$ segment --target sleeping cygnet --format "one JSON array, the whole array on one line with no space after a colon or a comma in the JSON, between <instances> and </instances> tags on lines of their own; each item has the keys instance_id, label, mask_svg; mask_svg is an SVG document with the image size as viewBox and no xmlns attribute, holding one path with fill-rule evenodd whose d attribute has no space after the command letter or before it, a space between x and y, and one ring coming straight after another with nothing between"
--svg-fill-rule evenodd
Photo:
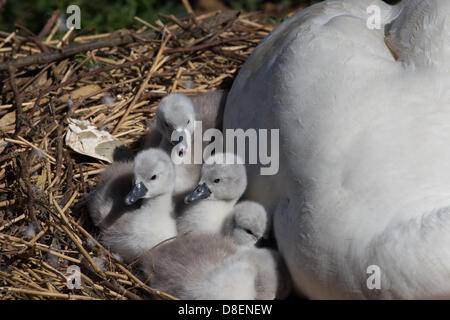
<instances>
[{"instance_id":1,"label":"sleeping cygnet","mask_svg":"<svg viewBox=\"0 0 450 320\"><path fill-rule=\"evenodd\" d=\"M198 233L210 232L211 233L221 233L228 218L232 212L234 206L246 189L247 181L245 167L242 163L237 163L237 157L232 154L224 154L220 153L212 156L208 159L202 167L200 181L195 190L186 196L185 201L189 206L181 213L177 219L177 228L179 233L193 232ZM223 161L225 157L233 159L232 163L227 163Z\"/></svg>"},{"instance_id":2,"label":"sleeping cygnet","mask_svg":"<svg viewBox=\"0 0 450 320\"><path fill-rule=\"evenodd\" d=\"M129 262L137 258L144 252L164 240L176 236L176 223L173 216L172 193L175 182L175 170L170 158L164 151L157 149L149 149L138 153L134 162L120 163L115 163L105 170L89 205L89 211L95 225L99 226L101 233L101 240L103 244L121 257L124 261Z\"/></svg>"},{"instance_id":3,"label":"sleeping cygnet","mask_svg":"<svg viewBox=\"0 0 450 320\"><path fill-rule=\"evenodd\" d=\"M290 289L289 278L287 271L278 253L272 250L251 248L242 249L235 244L231 238L216 234L186 234L155 248L141 258L140 267L151 287L171 294L181 299L217 300L222 299L226 300L243 299L247 300L285 298L288 294Z\"/></svg>"},{"instance_id":4,"label":"sleeping cygnet","mask_svg":"<svg viewBox=\"0 0 450 320\"><path fill-rule=\"evenodd\" d=\"M264 207L259 203L252 201L241 201L235 205L230 215L224 225L223 232L234 240L237 245L244 246L253 246L264 247L268 244L268 240L270 229L270 220Z\"/></svg>"}]
</instances>

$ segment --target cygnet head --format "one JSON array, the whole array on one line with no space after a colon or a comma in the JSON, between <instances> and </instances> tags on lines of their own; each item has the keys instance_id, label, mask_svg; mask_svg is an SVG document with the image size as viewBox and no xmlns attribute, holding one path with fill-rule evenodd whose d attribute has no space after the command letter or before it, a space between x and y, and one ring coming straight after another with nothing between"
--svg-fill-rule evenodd
<instances>
[{"instance_id":1,"label":"cygnet head","mask_svg":"<svg viewBox=\"0 0 450 320\"><path fill-rule=\"evenodd\" d=\"M247 184L246 170L242 160L233 154L227 154L219 153L212 156L206 160L202 167L200 180L199 184L192 193L188 194L185 199L185 203L190 203L201 199L225 201L237 201L245 191Z\"/></svg>"},{"instance_id":2,"label":"cygnet head","mask_svg":"<svg viewBox=\"0 0 450 320\"><path fill-rule=\"evenodd\" d=\"M269 228L268 223L269 221L267 213L264 207L258 203L251 201L244 201L239 203L234 207L233 214L233 219L229 233L232 238L237 245L249 246L260 245L267 239Z\"/></svg>"},{"instance_id":3,"label":"cygnet head","mask_svg":"<svg viewBox=\"0 0 450 320\"><path fill-rule=\"evenodd\" d=\"M165 140L169 142L173 145L175 145L183 140L183 135L185 129L188 134L192 135L194 131L195 113L194 106L191 99L184 94L174 93L175 94L170 94L163 98L160 102L156 116L156 123L157 129L161 134ZM172 136L173 132L178 133L180 138L176 141L172 141Z\"/></svg>"},{"instance_id":4,"label":"cygnet head","mask_svg":"<svg viewBox=\"0 0 450 320\"><path fill-rule=\"evenodd\" d=\"M125 198L125 203L129 205L133 204L140 199L147 199L156 197L173 191L175 180L175 170L172 161L167 153L160 149L147 149L137 154L137 155L134 161L134 176L133 187Z\"/></svg>"}]
</instances>

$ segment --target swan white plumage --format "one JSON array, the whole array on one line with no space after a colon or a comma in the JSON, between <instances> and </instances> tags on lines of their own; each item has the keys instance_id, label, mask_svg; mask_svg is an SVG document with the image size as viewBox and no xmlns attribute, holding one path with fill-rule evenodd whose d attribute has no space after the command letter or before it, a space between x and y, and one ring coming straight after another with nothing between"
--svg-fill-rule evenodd
<instances>
[{"instance_id":1,"label":"swan white plumage","mask_svg":"<svg viewBox=\"0 0 450 320\"><path fill-rule=\"evenodd\" d=\"M248 165L248 197L264 204L268 210L274 212L274 230L279 249L287 264L297 290L312 298L450 298L450 167L450 89L449 63L450 41L450 3L446 0L408 0L397 6L390 6L378 0L336 0L323 2L304 10L281 24L256 48L239 73L228 96L224 117L224 128L280 129L280 170L276 176L259 176L259 165ZM382 28L370 30L367 26L367 9L371 4L380 7ZM380 289L367 286L372 265L378 266L381 275Z\"/></svg>"}]
</instances>

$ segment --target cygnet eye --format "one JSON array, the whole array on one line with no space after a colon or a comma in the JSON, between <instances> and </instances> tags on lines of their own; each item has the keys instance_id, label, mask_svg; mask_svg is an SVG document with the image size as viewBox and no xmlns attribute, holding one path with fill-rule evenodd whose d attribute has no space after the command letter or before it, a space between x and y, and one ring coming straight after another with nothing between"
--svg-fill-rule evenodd
<instances>
[{"instance_id":1,"label":"cygnet eye","mask_svg":"<svg viewBox=\"0 0 450 320\"><path fill-rule=\"evenodd\" d=\"M168 122L164 122L164 124L166 127L170 127L169 126Z\"/></svg>"},{"instance_id":2,"label":"cygnet eye","mask_svg":"<svg viewBox=\"0 0 450 320\"><path fill-rule=\"evenodd\" d=\"M188 125L190 122L190 120L188 120L187 123Z\"/></svg>"},{"instance_id":3,"label":"cygnet eye","mask_svg":"<svg viewBox=\"0 0 450 320\"><path fill-rule=\"evenodd\" d=\"M158 175L153 175L151 178L151 180L156 180L157 176Z\"/></svg>"},{"instance_id":4,"label":"cygnet eye","mask_svg":"<svg viewBox=\"0 0 450 320\"><path fill-rule=\"evenodd\" d=\"M249 229L244 229L245 232L253 236L253 234L251 230Z\"/></svg>"},{"instance_id":5,"label":"cygnet eye","mask_svg":"<svg viewBox=\"0 0 450 320\"><path fill-rule=\"evenodd\" d=\"M220 179L218 178L214 180L214 183L219 183L220 181Z\"/></svg>"}]
</instances>

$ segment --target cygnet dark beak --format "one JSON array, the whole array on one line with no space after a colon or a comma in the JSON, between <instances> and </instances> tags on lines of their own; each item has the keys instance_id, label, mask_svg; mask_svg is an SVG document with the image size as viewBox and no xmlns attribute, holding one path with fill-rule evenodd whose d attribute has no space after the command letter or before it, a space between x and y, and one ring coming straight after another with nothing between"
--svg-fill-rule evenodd
<instances>
[{"instance_id":1,"label":"cygnet dark beak","mask_svg":"<svg viewBox=\"0 0 450 320\"><path fill-rule=\"evenodd\" d=\"M185 197L185 203L187 203L187 204L197 200L208 198L211 194L212 193L210 189L207 187L206 183L204 183L202 184L197 186L194 190L194 191L189 194Z\"/></svg>"},{"instance_id":2,"label":"cygnet dark beak","mask_svg":"<svg viewBox=\"0 0 450 320\"><path fill-rule=\"evenodd\" d=\"M264 237L260 237L255 244L255 247L260 248L264 248L271 247L272 244L270 240Z\"/></svg>"},{"instance_id":3,"label":"cygnet dark beak","mask_svg":"<svg viewBox=\"0 0 450 320\"><path fill-rule=\"evenodd\" d=\"M131 205L137 202L137 201L145 196L148 190L142 182L133 185L132 189L125 198L125 204L127 205Z\"/></svg>"},{"instance_id":4,"label":"cygnet dark beak","mask_svg":"<svg viewBox=\"0 0 450 320\"><path fill-rule=\"evenodd\" d=\"M173 145L171 146L174 146L182 142L184 138L183 135L180 135L178 140L172 140L169 142Z\"/></svg>"}]
</instances>

